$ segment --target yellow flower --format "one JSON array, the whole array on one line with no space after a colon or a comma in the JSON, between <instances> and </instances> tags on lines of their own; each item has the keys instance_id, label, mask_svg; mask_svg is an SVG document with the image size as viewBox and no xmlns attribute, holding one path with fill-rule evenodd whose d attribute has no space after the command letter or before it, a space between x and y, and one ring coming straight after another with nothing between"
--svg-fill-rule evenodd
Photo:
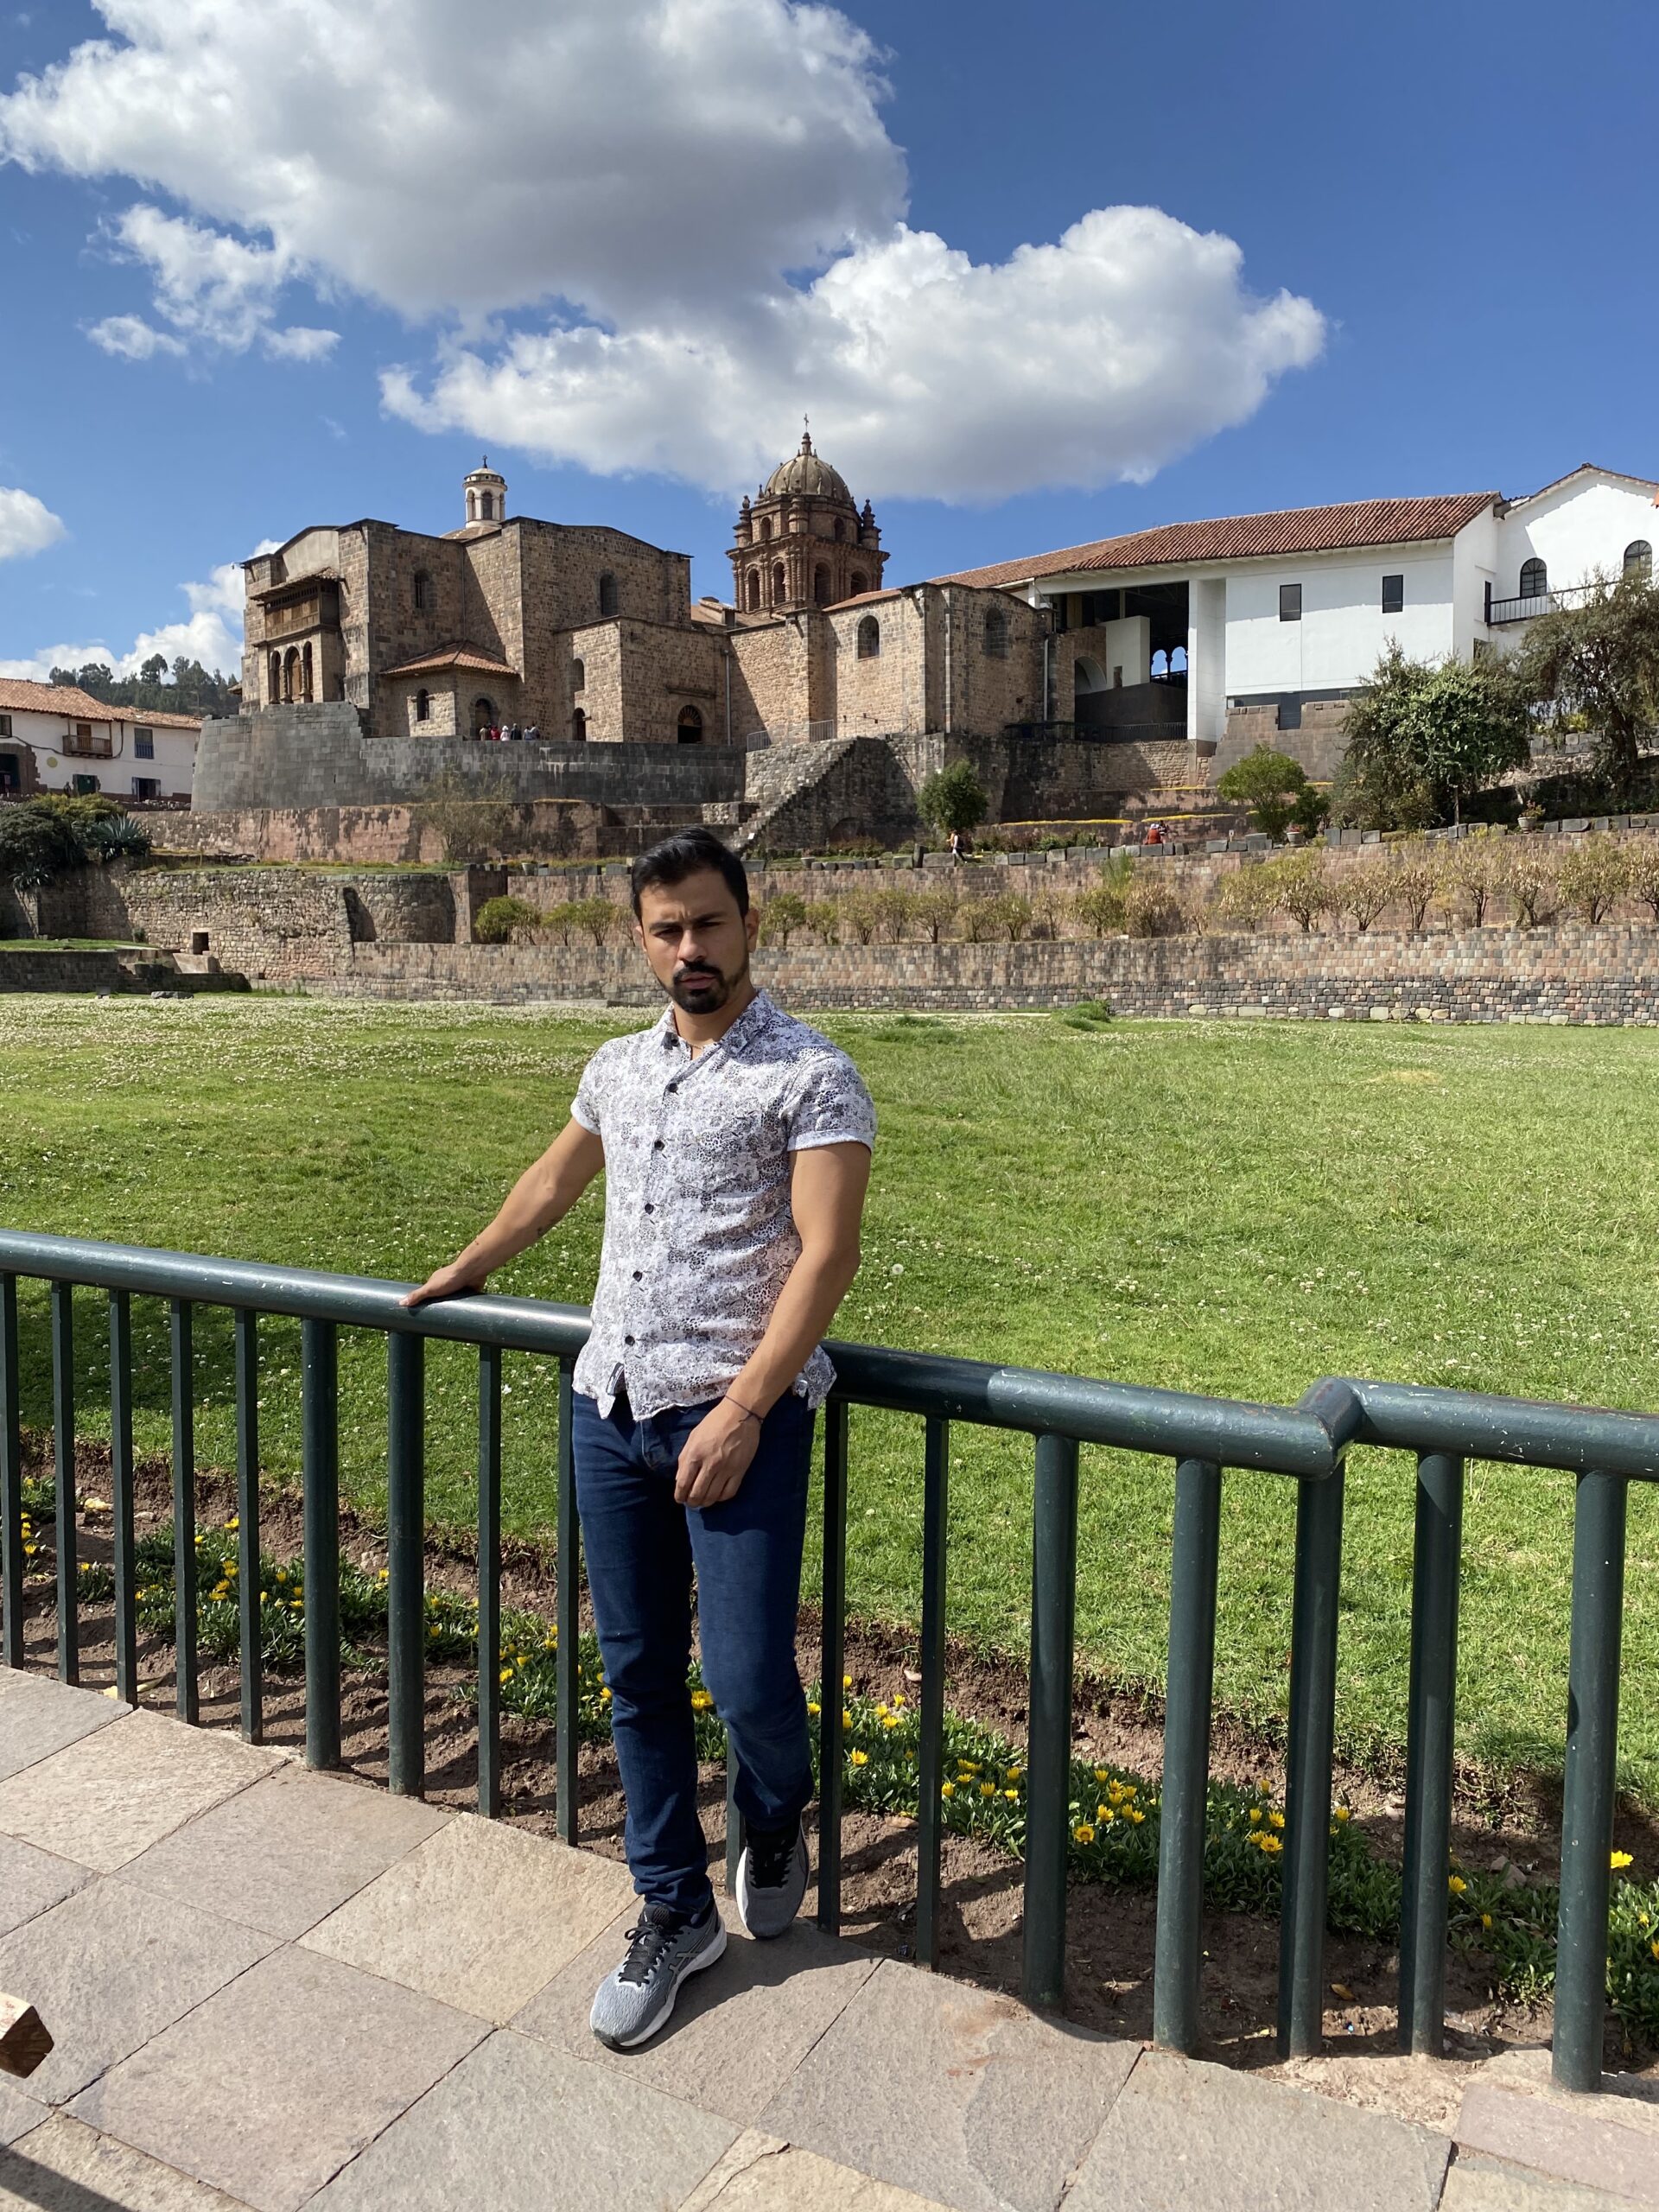
<instances>
[{"instance_id":1,"label":"yellow flower","mask_svg":"<svg viewBox=\"0 0 1659 2212\"><path fill-rule=\"evenodd\" d=\"M1109 1770L1104 1767L1096 1766L1093 1770L1093 1777L1096 1782L1104 1783L1110 1779Z\"/></svg>"},{"instance_id":2,"label":"yellow flower","mask_svg":"<svg viewBox=\"0 0 1659 2212\"><path fill-rule=\"evenodd\" d=\"M821 1708L818 1703L812 1701L809 1701L807 1708L810 1715L817 1716L820 1714Z\"/></svg>"},{"instance_id":3,"label":"yellow flower","mask_svg":"<svg viewBox=\"0 0 1659 2212\"><path fill-rule=\"evenodd\" d=\"M1285 1821L1283 1813L1274 1809L1268 1814L1268 1823L1274 1830L1281 1831L1284 1828Z\"/></svg>"},{"instance_id":4,"label":"yellow flower","mask_svg":"<svg viewBox=\"0 0 1659 2212\"><path fill-rule=\"evenodd\" d=\"M1656 1961L1659 1961L1659 1940L1654 1940L1649 1946L1652 1955Z\"/></svg>"},{"instance_id":5,"label":"yellow flower","mask_svg":"<svg viewBox=\"0 0 1659 2212\"><path fill-rule=\"evenodd\" d=\"M949 1780L941 1783L941 1796L947 1798L955 1796L956 1784Z\"/></svg>"},{"instance_id":6,"label":"yellow flower","mask_svg":"<svg viewBox=\"0 0 1659 2212\"><path fill-rule=\"evenodd\" d=\"M960 1772L968 1775L974 1775L979 1773L980 1766L978 1762L964 1759L958 1761Z\"/></svg>"},{"instance_id":7,"label":"yellow flower","mask_svg":"<svg viewBox=\"0 0 1659 2212\"><path fill-rule=\"evenodd\" d=\"M1633 1863L1631 1854L1625 1852L1615 1851L1610 1853L1610 1869L1618 1871L1628 1867Z\"/></svg>"},{"instance_id":8,"label":"yellow flower","mask_svg":"<svg viewBox=\"0 0 1659 2212\"><path fill-rule=\"evenodd\" d=\"M896 1708L904 1707L906 1701L904 1693L894 1694L892 1701L893 1705Z\"/></svg>"},{"instance_id":9,"label":"yellow flower","mask_svg":"<svg viewBox=\"0 0 1659 2212\"><path fill-rule=\"evenodd\" d=\"M1022 1770L1016 1766L1007 1770L1004 1779L1009 1783L1017 1784L1021 1779Z\"/></svg>"},{"instance_id":10,"label":"yellow flower","mask_svg":"<svg viewBox=\"0 0 1659 2212\"><path fill-rule=\"evenodd\" d=\"M612 1692L609 1688L605 1688L601 1692L601 1701L607 1702L612 1700Z\"/></svg>"},{"instance_id":11,"label":"yellow flower","mask_svg":"<svg viewBox=\"0 0 1659 2212\"><path fill-rule=\"evenodd\" d=\"M1480 1917L1483 1929L1490 1930L1492 1925L1492 1916L1488 1912L1483 1912Z\"/></svg>"},{"instance_id":12,"label":"yellow flower","mask_svg":"<svg viewBox=\"0 0 1659 2212\"><path fill-rule=\"evenodd\" d=\"M1092 1844L1096 1836L1096 1830L1092 1825L1085 1822L1077 1824L1073 1832L1075 1840L1084 1845Z\"/></svg>"},{"instance_id":13,"label":"yellow flower","mask_svg":"<svg viewBox=\"0 0 1659 2212\"><path fill-rule=\"evenodd\" d=\"M1266 1855L1276 1855L1281 1853L1283 1848L1281 1840L1278 1835L1269 1833L1264 1833L1259 1837L1260 1847Z\"/></svg>"},{"instance_id":14,"label":"yellow flower","mask_svg":"<svg viewBox=\"0 0 1659 2212\"><path fill-rule=\"evenodd\" d=\"M868 1764L868 1755L861 1750L855 1749L849 1753L850 1764L856 1767Z\"/></svg>"},{"instance_id":15,"label":"yellow flower","mask_svg":"<svg viewBox=\"0 0 1659 2212\"><path fill-rule=\"evenodd\" d=\"M850 1713L844 1707L842 1713L842 1726L844 1731L849 1729L852 1724Z\"/></svg>"},{"instance_id":16,"label":"yellow flower","mask_svg":"<svg viewBox=\"0 0 1659 2212\"><path fill-rule=\"evenodd\" d=\"M1263 1817L1260 1806L1251 1806L1249 1811L1249 1819L1251 1825L1255 1826L1259 1824Z\"/></svg>"},{"instance_id":17,"label":"yellow flower","mask_svg":"<svg viewBox=\"0 0 1659 2212\"><path fill-rule=\"evenodd\" d=\"M987 1799L994 1797L995 1794L995 1785L988 1781L980 1783L980 1794L982 1799Z\"/></svg>"},{"instance_id":18,"label":"yellow flower","mask_svg":"<svg viewBox=\"0 0 1659 2212\"><path fill-rule=\"evenodd\" d=\"M1019 1797L1019 1792L1014 1788L1007 1788L1003 1792L1004 1798L1011 1802L1018 1802Z\"/></svg>"},{"instance_id":19,"label":"yellow flower","mask_svg":"<svg viewBox=\"0 0 1659 2212\"><path fill-rule=\"evenodd\" d=\"M1135 1807L1124 1807L1123 1811L1123 1817L1133 1824L1138 1826L1144 1822L1146 1815L1143 1810Z\"/></svg>"},{"instance_id":20,"label":"yellow flower","mask_svg":"<svg viewBox=\"0 0 1659 2212\"><path fill-rule=\"evenodd\" d=\"M882 1724L885 1729L891 1730L900 1725L899 1716L887 1712L881 1714Z\"/></svg>"},{"instance_id":21,"label":"yellow flower","mask_svg":"<svg viewBox=\"0 0 1659 2212\"><path fill-rule=\"evenodd\" d=\"M1454 1895L1461 1895L1465 1893L1468 1885L1461 1875L1453 1874L1448 1877L1448 1891Z\"/></svg>"},{"instance_id":22,"label":"yellow flower","mask_svg":"<svg viewBox=\"0 0 1659 2212\"><path fill-rule=\"evenodd\" d=\"M1102 1822L1109 1822L1114 1817L1112 1808L1103 1803L1096 1805L1096 1820Z\"/></svg>"},{"instance_id":23,"label":"yellow flower","mask_svg":"<svg viewBox=\"0 0 1659 2212\"><path fill-rule=\"evenodd\" d=\"M1334 1809L1333 1818L1338 1823L1345 1824L1350 1821L1351 1815L1350 1809L1344 1806L1338 1806Z\"/></svg>"},{"instance_id":24,"label":"yellow flower","mask_svg":"<svg viewBox=\"0 0 1659 2212\"><path fill-rule=\"evenodd\" d=\"M853 1686L853 1679L849 1674L844 1674L842 1679L842 1688L850 1689Z\"/></svg>"},{"instance_id":25,"label":"yellow flower","mask_svg":"<svg viewBox=\"0 0 1659 2212\"><path fill-rule=\"evenodd\" d=\"M499 1675L499 1681L503 1684L509 1682L512 1678L513 1669L510 1667L501 1669Z\"/></svg>"},{"instance_id":26,"label":"yellow flower","mask_svg":"<svg viewBox=\"0 0 1659 2212\"><path fill-rule=\"evenodd\" d=\"M888 1713L888 1707L885 1700L876 1704L875 1712L877 1717L885 1718Z\"/></svg>"},{"instance_id":27,"label":"yellow flower","mask_svg":"<svg viewBox=\"0 0 1659 2212\"><path fill-rule=\"evenodd\" d=\"M239 1529L239 1516L231 1516L224 1525L227 1531L234 1532Z\"/></svg>"}]
</instances>

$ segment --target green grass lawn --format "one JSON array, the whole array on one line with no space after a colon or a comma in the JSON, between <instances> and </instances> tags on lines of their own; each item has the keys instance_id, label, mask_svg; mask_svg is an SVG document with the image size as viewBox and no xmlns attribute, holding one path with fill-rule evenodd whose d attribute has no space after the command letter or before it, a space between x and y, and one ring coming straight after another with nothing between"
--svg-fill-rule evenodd
<instances>
[{"instance_id":1,"label":"green grass lawn","mask_svg":"<svg viewBox=\"0 0 1659 2212\"><path fill-rule=\"evenodd\" d=\"M1638 1031L1147 1023L1084 1033L1047 1017L966 1020L842 1015L823 1022L866 1071L882 1122L862 1274L836 1325L847 1337L1264 1400L1291 1401L1322 1373L1351 1373L1643 1408L1657 1403L1659 1199L1644 1148L1659 1079L1659 1035ZM413 1279L463 1243L563 1121L585 1054L636 1014L604 1020L526 1010L213 998L184 1003L0 999L0 1222L19 1227ZM1572 1479L1480 1465L1469 1481L1459 1719L1465 1749L1496 1765L1558 1764L1564 1727ZM1173 1471L1167 1465L1090 1450L1084 1463L1077 1631L1089 1659L1124 1681L1157 1682L1163 1665ZM1363 1452L1351 1467L1339 1715L1347 1745L1397 1744L1404 1731L1413 1478L1405 1456ZM1217 1694L1241 1713L1282 1711L1287 1682L1294 1486L1274 1476L1233 1474L1224 1503ZM979 1643L1020 1648L1027 1630L1030 1443L961 1428L952 1433L950 1626ZM851 1604L865 1616L912 1618L918 1599L920 1424L862 1411L853 1415ZM1659 1496L1633 1488L1622 1746L1633 1787L1659 1802ZM543 1362L509 1358L507 1520L522 1530L550 1520L556 1377ZM474 1363L459 1346L429 1348L431 1510L442 1519L470 1516ZM384 1346L362 1336L342 1341L342 1481L372 1506L384 1491ZM584 1300L592 1285L602 1211L595 1192L562 1230L496 1280L501 1290ZM277 1478L299 1470L298 1323L265 1324L264 1459ZM198 1317L202 1459L232 1461L228 1317ZM166 1448L165 1313L144 1300L135 1309L140 1448ZM102 1300L83 1294L78 1364L87 1430L105 1427ZM22 1289L28 1421L49 1423L44 1291Z\"/></svg>"}]
</instances>

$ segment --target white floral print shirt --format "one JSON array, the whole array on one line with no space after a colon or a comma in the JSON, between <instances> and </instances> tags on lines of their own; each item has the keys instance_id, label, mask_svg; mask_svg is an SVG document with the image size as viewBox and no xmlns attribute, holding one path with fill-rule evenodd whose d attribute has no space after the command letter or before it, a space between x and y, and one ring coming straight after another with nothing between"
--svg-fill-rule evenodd
<instances>
[{"instance_id":1,"label":"white floral print shirt","mask_svg":"<svg viewBox=\"0 0 1659 2212\"><path fill-rule=\"evenodd\" d=\"M790 1206L791 1154L804 1148L851 1141L874 1147L874 1105L855 1066L844 1052L760 992L723 1037L693 1057L677 1031L671 1006L652 1028L609 1040L588 1062L571 1111L604 1144L607 1186L603 1246L590 1336L575 1366L574 1388L594 1397L606 1415L624 1388L636 1419L721 1396L757 1347L801 1248ZM792 1386L815 1408L831 1389L835 1370L819 1345Z\"/></svg>"}]
</instances>

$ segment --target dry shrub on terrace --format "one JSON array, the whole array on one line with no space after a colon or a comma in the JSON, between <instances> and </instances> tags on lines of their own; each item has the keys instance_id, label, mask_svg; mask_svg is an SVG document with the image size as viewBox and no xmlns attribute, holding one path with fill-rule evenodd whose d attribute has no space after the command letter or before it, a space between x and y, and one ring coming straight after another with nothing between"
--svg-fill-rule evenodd
<instances>
[{"instance_id":1,"label":"dry shrub on terrace","mask_svg":"<svg viewBox=\"0 0 1659 2212\"><path fill-rule=\"evenodd\" d=\"M958 908L958 895L954 887L943 885L926 888L910 896L913 923L926 941L937 944L955 921Z\"/></svg>"},{"instance_id":2,"label":"dry shrub on terrace","mask_svg":"<svg viewBox=\"0 0 1659 2212\"><path fill-rule=\"evenodd\" d=\"M1180 899L1165 882L1138 879L1129 885L1124 899L1124 925L1130 938L1147 938L1179 933L1185 919Z\"/></svg>"},{"instance_id":3,"label":"dry shrub on terrace","mask_svg":"<svg viewBox=\"0 0 1659 2212\"><path fill-rule=\"evenodd\" d=\"M1503 889L1504 847L1502 839L1488 828L1474 830L1452 845L1440 861L1443 893L1452 912L1478 928L1484 925L1490 907Z\"/></svg>"},{"instance_id":4,"label":"dry shrub on terrace","mask_svg":"<svg viewBox=\"0 0 1659 2212\"><path fill-rule=\"evenodd\" d=\"M1334 904L1337 912L1351 917L1359 932L1366 931L1380 917L1395 896L1395 870L1392 863L1381 853L1372 853L1345 866L1335 874L1333 887Z\"/></svg>"},{"instance_id":5,"label":"dry shrub on terrace","mask_svg":"<svg viewBox=\"0 0 1659 2212\"><path fill-rule=\"evenodd\" d=\"M825 899L807 902L804 912L804 925L817 935L823 944L832 946L839 943L840 911L836 901Z\"/></svg>"},{"instance_id":6,"label":"dry shrub on terrace","mask_svg":"<svg viewBox=\"0 0 1659 2212\"><path fill-rule=\"evenodd\" d=\"M855 890L839 901L839 918L853 942L866 946L873 942L884 920L879 893Z\"/></svg>"},{"instance_id":7,"label":"dry shrub on terrace","mask_svg":"<svg viewBox=\"0 0 1659 2212\"><path fill-rule=\"evenodd\" d=\"M1292 917L1304 932L1311 932L1317 920L1333 909L1337 896L1326 854L1319 848L1306 848L1286 854L1261 866L1258 874L1270 888L1274 908Z\"/></svg>"},{"instance_id":8,"label":"dry shrub on terrace","mask_svg":"<svg viewBox=\"0 0 1659 2212\"><path fill-rule=\"evenodd\" d=\"M786 948L790 935L794 930L805 925L808 910L805 900L797 893L785 891L775 894L765 902L761 909L760 934L761 944Z\"/></svg>"},{"instance_id":9,"label":"dry shrub on terrace","mask_svg":"<svg viewBox=\"0 0 1659 2212\"><path fill-rule=\"evenodd\" d=\"M1507 840L1502 876L1503 890L1513 903L1517 925L1527 930L1548 923L1558 910L1560 902L1559 865L1557 855L1551 845L1532 836L1518 836Z\"/></svg>"},{"instance_id":10,"label":"dry shrub on terrace","mask_svg":"<svg viewBox=\"0 0 1659 2212\"><path fill-rule=\"evenodd\" d=\"M903 887L893 885L872 894L879 912L880 927L890 941L899 942L908 937L914 917L916 894Z\"/></svg>"},{"instance_id":11,"label":"dry shrub on terrace","mask_svg":"<svg viewBox=\"0 0 1659 2212\"><path fill-rule=\"evenodd\" d=\"M1659 923L1659 837L1645 835L1627 839L1624 847L1628 894L1647 906L1655 921Z\"/></svg>"},{"instance_id":12,"label":"dry shrub on terrace","mask_svg":"<svg viewBox=\"0 0 1659 2212\"><path fill-rule=\"evenodd\" d=\"M1029 930L1032 918L1030 900L1019 894L1007 893L963 900L957 910L957 922L959 933L965 943L979 943L1001 941L1015 942Z\"/></svg>"},{"instance_id":13,"label":"dry shrub on terrace","mask_svg":"<svg viewBox=\"0 0 1659 2212\"><path fill-rule=\"evenodd\" d=\"M1410 838L1398 848L1391 863L1394 887L1393 897L1405 910L1409 927L1415 931L1423 930L1428 909L1441 888L1441 872L1433 849L1420 838Z\"/></svg>"},{"instance_id":14,"label":"dry shrub on terrace","mask_svg":"<svg viewBox=\"0 0 1659 2212\"><path fill-rule=\"evenodd\" d=\"M594 896L569 903L564 912L572 930L588 937L596 947L602 946L624 919L626 911L604 896Z\"/></svg>"},{"instance_id":15,"label":"dry shrub on terrace","mask_svg":"<svg viewBox=\"0 0 1659 2212\"><path fill-rule=\"evenodd\" d=\"M1630 868L1620 841L1605 834L1593 833L1575 839L1561 855L1558 874L1562 906L1577 918L1592 925L1601 921L1630 887Z\"/></svg>"},{"instance_id":16,"label":"dry shrub on terrace","mask_svg":"<svg viewBox=\"0 0 1659 2212\"><path fill-rule=\"evenodd\" d=\"M1217 888L1214 903L1215 913L1223 925L1253 931L1277 909L1276 892L1266 864L1247 863L1224 875Z\"/></svg>"}]
</instances>

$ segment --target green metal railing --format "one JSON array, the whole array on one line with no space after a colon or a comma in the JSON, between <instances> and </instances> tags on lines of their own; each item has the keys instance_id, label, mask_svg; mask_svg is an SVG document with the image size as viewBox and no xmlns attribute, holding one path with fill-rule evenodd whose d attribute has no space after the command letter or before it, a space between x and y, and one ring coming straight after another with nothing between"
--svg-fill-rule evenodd
<instances>
[{"instance_id":1,"label":"green metal railing","mask_svg":"<svg viewBox=\"0 0 1659 2212\"><path fill-rule=\"evenodd\" d=\"M1027 1432L1035 1445L1023 1990L1035 2005L1059 2004L1065 1953L1079 1444L1119 1447L1175 1462L1175 1505L1154 2000L1155 2040L1185 2052L1198 2041L1202 1893L1223 1470L1274 1471L1298 1482L1278 2027L1286 2056L1313 2054L1321 2031L1345 1451L1357 1442L1414 1452L1417 1472L1399 2019L1405 2049L1438 2055L1442 2041L1464 1466L1471 1458L1567 1471L1577 1478L1554 2057L1555 2081L1578 2091L1598 2086L1604 2033L1627 1484L1659 1479L1659 1418L1390 1384L1328 1379L1285 1408L854 1344L833 1344L838 1382L825 1414L822 1676L836 1685L843 1667L849 1406L863 1404L921 1417L924 1521L920 1637L918 1958L935 1965L939 1944L950 1424ZM538 1353L558 1362L556 1744L558 1833L575 1844L579 1537L570 1447L571 1368L588 1331L586 1308L486 1295L404 1310L402 1284L54 1237L0 1231L0 1659L24 1663L18 1276L49 1283L57 1519L57 1671L78 1679L73 1287L102 1288L109 1305L116 1688L137 1700L130 1300L137 1294L169 1302L178 1714L196 1720L192 1315L199 1304L233 1310L238 1502L243 1557L258 1557L257 1323L262 1313L301 1319L307 1758L322 1769L340 1763L338 1331L382 1331L388 1340L389 1782L393 1792L418 1796L424 1787L424 1340L474 1344L479 1358L479 1803L486 1815L500 1809L500 1535L503 1353ZM840 1699L821 1700L818 1923L838 1933L842 1894ZM263 1732L257 1574L240 1575L241 1729L251 1741ZM728 1799L728 1872L741 1844Z\"/></svg>"}]
</instances>

